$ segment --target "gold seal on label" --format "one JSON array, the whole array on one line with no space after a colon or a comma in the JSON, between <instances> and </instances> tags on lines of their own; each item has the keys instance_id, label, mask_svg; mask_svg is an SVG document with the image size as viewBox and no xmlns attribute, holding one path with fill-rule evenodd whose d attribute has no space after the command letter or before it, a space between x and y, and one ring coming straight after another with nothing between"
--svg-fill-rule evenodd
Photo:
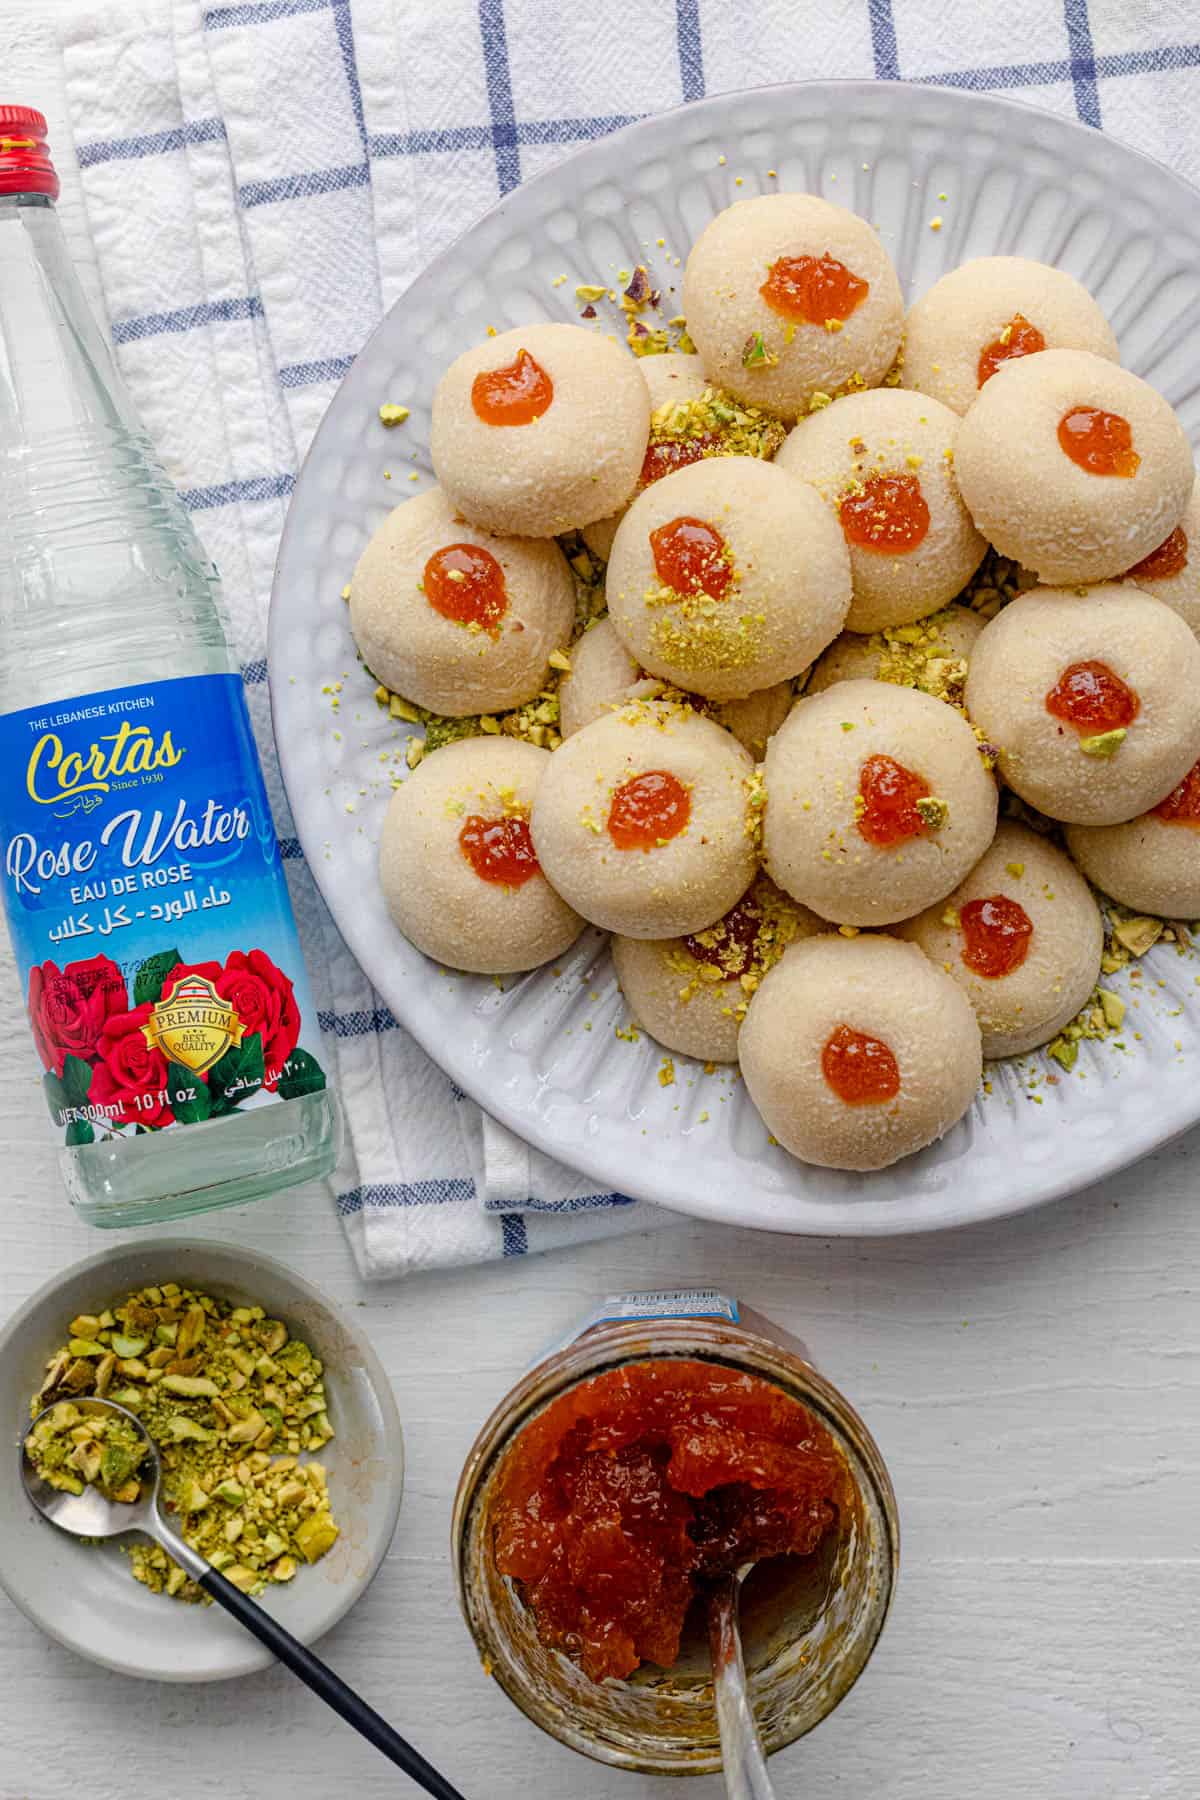
<instances>
[{"instance_id":1,"label":"gold seal on label","mask_svg":"<svg viewBox=\"0 0 1200 1800\"><path fill-rule=\"evenodd\" d=\"M188 974L176 982L168 998L158 1001L142 1028L147 1044L164 1052L165 1057L201 1075L214 1065L230 1047L240 1045L243 1033L242 1024L234 1007L218 994L211 982L200 974Z\"/></svg>"}]
</instances>

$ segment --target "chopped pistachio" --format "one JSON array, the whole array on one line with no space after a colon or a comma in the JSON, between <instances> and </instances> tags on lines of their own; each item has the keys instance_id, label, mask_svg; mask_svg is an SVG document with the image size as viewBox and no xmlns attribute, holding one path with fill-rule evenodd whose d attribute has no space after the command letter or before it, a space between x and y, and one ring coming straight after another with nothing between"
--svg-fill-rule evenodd
<instances>
[{"instance_id":1,"label":"chopped pistachio","mask_svg":"<svg viewBox=\"0 0 1200 1800\"><path fill-rule=\"evenodd\" d=\"M140 1437L135 1437L132 1442L122 1439L111 1430L106 1434L100 1459L100 1472L101 1484L111 1490L121 1489L131 1476L135 1474L145 1459L145 1447Z\"/></svg>"},{"instance_id":2,"label":"chopped pistachio","mask_svg":"<svg viewBox=\"0 0 1200 1800\"><path fill-rule=\"evenodd\" d=\"M101 1444L98 1440L86 1438L75 1446L69 1457L70 1464L82 1474L85 1483L96 1483L101 1474L103 1457ZM104 1487L111 1487L110 1483L106 1477L103 1483ZM120 1480L125 1478L123 1473Z\"/></svg>"},{"instance_id":3,"label":"chopped pistachio","mask_svg":"<svg viewBox=\"0 0 1200 1800\"><path fill-rule=\"evenodd\" d=\"M767 349L762 331L755 331L750 334L743 347L741 358L742 364L746 369L772 367L778 363L778 356Z\"/></svg>"},{"instance_id":4,"label":"chopped pistachio","mask_svg":"<svg viewBox=\"0 0 1200 1800\"><path fill-rule=\"evenodd\" d=\"M70 1402L57 1402L36 1423L24 1443L28 1457L49 1485L79 1495L87 1484L96 1484L110 1500L136 1500L140 1493L140 1481L131 1479L146 1459L146 1446L137 1428L116 1414L82 1414Z\"/></svg>"},{"instance_id":5,"label":"chopped pistachio","mask_svg":"<svg viewBox=\"0 0 1200 1800\"><path fill-rule=\"evenodd\" d=\"M1123 999L1112 991L1100 987L1097 992L1106 1023L1113 1031L1121 1028L1126 1012L1126 1005Z\"/></svg>"},{"instance_id":6,"label":"chopped pistachio","mask_svg":"<svg viewBox=\"0 0 1200 1800\"><path fill-rule=\"evenodd\" d=\"M204 1333L206 1322L206 1314L201 1306L191 1306L177 1332L175 1347L178 1356L186 1358L200 1342Z\"/></svg>"},{"instance_id":7,"label":"chopped pistachio","mask_svg":"<svg viewBox=\"0 0 1200 1800\"><path fill-rule=\"evenodd\" d=\"M635 355L641 356L667 353L672 348L667 331L662 327L649 329L634 317L630 322L626 340Z\"/></svg>"},{"instance_id":8,"label":"chopped pistachio","mask_svg":"<svg viewBox=\"0 0 1200 1800\"><path fill-rule=\"evenodd\" d=\"M1078 740L1081 751L1088 756L1107 759L1115 755L1123 743L1127 735L1126 728L1121 727Z\"/></svg>"},{"instance_id":9,"label":"chopped pistachio","mask_svg":"<svg viewBox=\"0 0 1200 1800\"><path fill-rule=\"evenodd\" d=\"M915 803L916 809L922 820L929 829L935 831L945 826L949 816L949 805L944 799L932 795L919 797Z\"/></svg>"},{"instance_id":10,"label":"chopped pistachio","mask_svg":"<svg viewBox=\"0 0 1200 1800\"><path fill-rule=\"evenodd\" d=\"M231 1443L244 1443L253 1442L262 1432L266 1422L261 1413L255 1408L248 1416L229 1428L226 1434L227 1440Z\"/></svg>"},{"instance_id":11,"label":"chopped pistachio","mask_svg":"<svg viewBox=\"0 0 1200 1800\"><path fill-rule=\"evenodd\" d=\"M211 1495L192 1477L181 1492L179 1501L181 1510L186 1514L191 1514L202 1510L210 1504Z\"/></svg>"},{"instance_id":12,"label":"chopped pistachio","mask_svg":"<svg viewBox=\"0 0 1200 1800\"><path fill-rule=\"evenodd\" d=\"M184 1398L216 1398L220 1392L214 1382L208 1377L192 1377L170 1374L163 1377L162 1385L167 1391Z\"/></svg>"},{"instance_id":13,"label":"chopped pistachio","mask_svg":"<svg viewBox=\"0 0 1200 1800\"><path fill-rule=\"evenodd\" d=\"M46 1372L36 1398L40 1402L44 1402L46 1396L51 1395L59 1386L71 1360L66 1351L61 1351L47 1363Z\"/></svg>"},{"instance_id":14,"label":"chopped pistachio","mask_svg":"<svg viewBox=\"0 0 1200 1800\"><path fill-rule=\"evenodd\" d=\"M1112 929L1114 938L1135 957L1143 956L1161 938L1164 928L1163 921L1145 916L1132 916L1113 920Z\"/></svg>"},{"instance_id":15,"label":"chopped pistachio","mask_svg":"<svg viewBox=\"0 0 1200 1800\"><path fill-rule=\"evenodd\" d=\"M72 1392L80 1393L91 1388L95 1378L95 1369L89 1360L77 1357L69 1366L61 1379L60 1386Z\"/></svg>"},{"instance_id":16,"label":"chopped pistachio","mask_svg":"<svg viewBox=\"0 0 1200 1800\"><path fill-rule=\"evenodd\" d=\"M138 1414L159 1450L165 1502L176 1514L186 1539L215 1567L243 1570L248 1592L294 1578L299 1563L321 1556L337 1538L322 1464L297 1461L301 1450L317 1450L334 1438L321 1365L307 1344L290 1341L286 1324L267 1318L261 1307L236 1308L168 1282L160 1288L145 1288L108 1313L79 1314L69 1335L76 1346L99 1344L101 1356L72 1355L70 1347L57 1351L31 1404L34 1415L53 1407L39 1424L36 1454L46 1465L47 1478L76 1494L94 1480L117 1502L140 1498L143 1443L133 1427L104 1415L84 1415L69 1397L102 1392ZM128 1551L132 1576L152 1591L195 1603L207 1600L201 1588L158 1547L138 1543ZM118 1356L113 1344L145 1352L152 1338L161 1340L144 1356ZM271 1455L275 1439L294 1454Z\"/></svg>"},{"instance_id":17,"label":"chopped pistachio","mask_svg":"<svg viewBox=\"0 0 1200 1800\"><path fill-rule=\"evenodd\" d=\"M298 1374L311 1366L314 1360L308 1346L299 1340L291 1340L278 1355L279 1364L291 1374Z\"/></svg>"},{"instance_id":18,"label":"chopped pistachio","mask_svg":"<svg viewBox=\"0 0 1200 1800\"><path fill-rule=\"evenodd\" d=\"M196 1421L181 1414L170 1417L166 1422L164 1428L167 1441L174 1443L189 1441L205 1444L215 1442L218 1435L216 1431L203 1426Z\"/></svg>"},{"instance_id":19,"label":"chopped pistachio","mask_svg":"<svg viewBox=\"0 0 1200 1800\"><path fill-rule=\"evenodd\" d=\"M304 1519L295 1531L295 1540L307 1562L313 1563L330 1548L339 1535L339 1530L328 1510L321 1510Z\"/></svg>"}]
</instances>

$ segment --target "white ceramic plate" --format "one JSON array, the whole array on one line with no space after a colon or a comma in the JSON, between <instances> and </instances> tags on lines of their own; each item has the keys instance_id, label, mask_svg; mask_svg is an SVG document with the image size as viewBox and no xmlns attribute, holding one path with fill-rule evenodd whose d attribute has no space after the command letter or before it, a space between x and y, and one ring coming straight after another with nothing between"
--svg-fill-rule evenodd
<instances>
[{"instance_id":1,"label":"white ceramic plate","mask_svg":"<svg viewBox=\"0 0 1200 1800\"><path fill-rule=\"evenodd\" d=\"M134 1580L119 1542L85 1545L39 1517L20 1484L18 1445L47 1359L65 1339L65 1325L81 1312L99 1310L139 1287L173 1279L238 1304L260 1304L310 1345L323 1362L335 1439L320 1452L341 1537L329 1553L286 1586L270 1587L260 1600L298 1639L311 1644L340 1619L366 1589L388 1549L398 1519L403 1479L403 1445L399 1418L389 1382L366 1337L303 1278L257 1251L167 1238L105 1249L56 1276L22 1305L0 1333L0 1417L8 1421L9 1453L0 1459L0 1581L12 1600L46 1633L82 1655L122 1673L166 1681L206 1681L249 1674L270 1665L275 1658L219 1607L184 1604L150 1592Z\"/></svg>"},{"instance_id":2,"label":"white ceramic plate","mask_svg":"<svg viewBox=\"0 0 1200 1800\"><path fill-rule=\"evenodd\" d=\"M1147 960L1147 995L1129 1017L1129 1050L1085 1046L1075 1074L1030 1094L1020 1069L999 1064L968 1115L941 1144L884 1172L864 1177L805 1168L772 1145L742 1086L676 1058L675 1086L658 1084L659 1046L613 1039L625 1016L602 938L589 933L559 967L505 983L440 973L391 926L375 876L375 849L390 790L382 761L405 729L382 715L355 654L340 593L367 538L393 505L429 484L428 415L434 383L451 358L486 334L537 319L576 319L574 288L645 261L655 285L678 289L685 252L711 215L735 199L770 190L815 190L877 224L911 297L970 256L1015 252L1068 268L1095 293L1118 333L1125 363L1164 391L1200 442L1200 197L1179 178L1100 134L1011 102L918 86L842 82L770 88L715 98L635 125L589 146L511 194L438 260L397 303L358 357L318 431L296 488L282 544L272 604L269 674L280 760L303 847L342 933L394 1013L454 1079L508 1126L614 1189L730 1223L803 1233L865 1235L939 1228L1015 1212L1079 1187L1136 1158L1200 1118L1200 1034L1185 1004L1197 1000L1193 959L1160 949ZM385 431L376 413L383 400L407 403L413 415L402 431ZM343 679L337 715L323 686Z\"/></svg>"}]
</instances>

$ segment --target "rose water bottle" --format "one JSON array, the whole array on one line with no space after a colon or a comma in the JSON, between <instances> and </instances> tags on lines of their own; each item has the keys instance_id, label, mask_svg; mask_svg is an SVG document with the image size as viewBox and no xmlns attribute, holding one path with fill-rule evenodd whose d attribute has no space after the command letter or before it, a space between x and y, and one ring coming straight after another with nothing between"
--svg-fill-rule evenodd
<instances>
[{"instance_id":1,"label":"rose water bottle","mask_svg":"<svg viewBox=\"0 0 1200 1800\"><path fill-rule=\"evenodd\" d=\"M217 579L137 419L71 266L54 207L59 185L45 147L46 121L30 108L0 107L0 875L12 942L28 1008L39 1073L73 1203L92 1224L122 1227L240 1202L329 1171L337 1155L338 1117L319 1059L317 1023L236 664L227 644Z\"/></svg>"}]
</instances>

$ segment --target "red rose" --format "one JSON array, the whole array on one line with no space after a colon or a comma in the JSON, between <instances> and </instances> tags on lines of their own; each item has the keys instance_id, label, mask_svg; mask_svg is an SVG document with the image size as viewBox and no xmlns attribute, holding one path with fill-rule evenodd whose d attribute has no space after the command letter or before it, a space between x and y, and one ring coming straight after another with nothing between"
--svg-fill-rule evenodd
<instances>
[{"instance_id":1,"label":"red rose","mask_svg":"<svg viewBox=\"0 0 1200 1800\"><path fill-rule=\"evenodd\" d=\"M261 1033L266 1075L264 1086L273 1091L299 1038L301 1020L291 981L261 949L254 949L247 953L232 951L227 958L224 970L215 984L219 993L235 1007L243 1026L244 1036Z\"/></svg>"},{"instance_id":2,"label":"red rose","mask_svg":"<svg viewBox=\"0 0 1200 1800\"><path fill-rule=\"evenodd\" d=\"M141 1030L153 1011L153 1003L148 1001L132 1011L113 1015L106 1024L98 1046L98 1057L89 1092L89 1102L101 1106L112 1123L139 1123L148 1128L173 1123L173 1112L163 1098L167 1080L167 1060L161 1051L150 1046ZM141 1100L141 1105L133 1105L135 1096Z\"/></svg>"},{"instance_id":3,"label":"red rose","mask_svg":"<svg viewBox=\"0 0 1200 1800\"><path fill-rule=\"evenodd\" d=\"M198 963L180 963L167 973L163 981L161 992L161 998L164 1003L169 1000L175 986L182 977L198 974L216 985L222 973L222 964L213 961Z\"/></svg>"},{"instance_id":4,"label":"red rose","mask_svg":"<svg viewBox=\"0 0 1200 1800\"><path fill-rule=\"evenodd\" d=\"M98 955L90 959L71 963L61 970L51 960L30 969L28 1011L35 1043L44 1067L61 1078L68 1053L91 1062L109 1017L123 1013L128 1005L125 982L119 967L105 955Z\"/></svg>"}]
</instances>

